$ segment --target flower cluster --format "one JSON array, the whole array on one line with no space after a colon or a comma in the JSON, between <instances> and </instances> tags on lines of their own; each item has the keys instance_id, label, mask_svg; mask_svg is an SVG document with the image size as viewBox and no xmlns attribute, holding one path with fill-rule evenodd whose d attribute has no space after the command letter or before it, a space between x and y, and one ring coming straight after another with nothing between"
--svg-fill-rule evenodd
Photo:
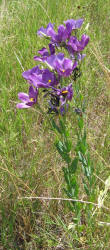
<instances>
[{"instance_id":1,"label":"flower cluster","mask_svg":"<svg viewBox=\"0 0 110 250\"><path fill-rule=\"evenodd\" d=\"M17 108L21 109L22 108L29 108L38 102L39 89L43 89L44 97L48 97L48 113L52 113L52 112L64 114L68 109L68 101L71 101L73 97L73 83L80 74L79 66L81 61L85 56L82 52L89 41L89 37L86 35L84 33L79 41L76 35L78 29L83 25L83 19L73 20L75 19L69 19L71 20L64 21L64 25L59 25L57 33L54 29L54 24L49 23L46 28L42 27L38 30L37 35L41 37L45 37L49 39L48 49L44 47L40 50L38 50L38 55L34 56L34 60L38 62L42 63L41 66L38 65L33 68L23 72L22 76L26 79L29 85L29 94L19 92L18 97L22 102L17 104ZM67 77L71 81L67 86ZM68 57L64 55L68 55Z\"/></svg>"}]
</instances>

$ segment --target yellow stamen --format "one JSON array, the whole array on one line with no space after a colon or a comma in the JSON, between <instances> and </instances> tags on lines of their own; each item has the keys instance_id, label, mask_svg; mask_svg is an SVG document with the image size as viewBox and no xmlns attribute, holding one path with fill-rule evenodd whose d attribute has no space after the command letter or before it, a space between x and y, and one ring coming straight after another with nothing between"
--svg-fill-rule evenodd
<instances>
[{"instance_id":1,"label":"yellow stamen","mask_svg":"<svg viewBox=\"0 0 110 250\"><path fill-rule=\"evenodd\" d=\"M69 93L67 92L69 91L65 90L61 92L63 93L61 94L64 94Z\"/></svg>"},{"instance_id":2,"label":"yellow stamen","mask_svg":"<svg viewBox=\"0 0 110 250\"><path fill-rule=\"evenodd\" d=\"M64 73L65 71L63 68L62 72Z\"/></svg>"},{"instance_id":3,"label":"yellow stamen","mask_svg":"<svg viewBox=\"0 0 110 250\"><path fill-rule=\"evenodd\" d=\"M49 84L51 81L52 80L48 80Z\"/></svg>"},{"instance_id":4,"label":"yellow stamen","mask_svg":"<svg viewBox=\"0 0 110 250\"><path fill-rule=\"evenodd\" d=\"M30 98L30 101L33 102L34 100L34 98Z\"/></svg>"}]
</instances>

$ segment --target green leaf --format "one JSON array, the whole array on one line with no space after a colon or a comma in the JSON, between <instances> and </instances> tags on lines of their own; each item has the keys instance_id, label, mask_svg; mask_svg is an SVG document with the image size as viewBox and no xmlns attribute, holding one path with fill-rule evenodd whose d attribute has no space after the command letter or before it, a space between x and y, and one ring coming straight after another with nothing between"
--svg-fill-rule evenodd
<instances>
[{"instance_id":1,"label":"green leaf","mask_svg":"<svg viewBox=\"0 0 110 250\"><path fill-rule=\"evenodd\" d=\"M60 118L60 127L63 133L65 134L66 129L64 121L63 122Z\"/></svg>"},{"instance_id":2,"label":"green leaf","mask_svg":"<svg viewBox=\"0 0 110 250\"><path fill-rule=\"evenodd\" d=\"M83 129L84 125L83 118L80 117L78 120L78 125L81 130Z\"/></svg>"},{"instance_id":3,"label":"green leaf","mask_svg":"<svg viewBox=\"0 0 110 250\"><path fill-rule=\"evenodd\" d=\"M64 177L67 184L68 187L70 185L70 181L68 173L68 169L63 167Z\"/></svg>"},{"instance_id":4,"label":"green leaf","mask_svg":"<svg viewBox=\"0 0 110 250\"><path fill-rule=\"evenodd\" d=\"M63 159L64 160L65 160L67 164L68 162L68 165L71 161L71 159L65 147L64 148L64 144L60 141L59 141L55 143L55 145L59 153Z\"/></svg>"},{"instance_id":5,"label":"green leaf","mask_svg":"<svg viewBox=\"0 0 110 250\"><path fill-rule=\"evenodd\" d=\"M87 162L85 158L81 153L80 151L78 152L79 160L83 165L83 166L87 166Z\"/></svg>"},{"instance_id":6,"label":"green leaf","mask_svg":"<svg viewBox=\"0 0 110 250\"><path fill-rule=\"evenodd\" d=\"M59 129L59 125L58 127L57 125L53 119L52 118L51 122L53 129L57 130L58 132L58 133L62 134L62 132L60 128Z\"/></svg>"},{"instance_id":7,"label":"green leaf","mask_svg":"<svg viewBox=\"0 0 110 250\"><path fill-rule=\"evenodd\" d=\"M67 153L67 151L65 145L61 142L63 141L58 140L60 141L56 142L57 149L61 150L59 151L63 153Z\"/></svg>"},{"instance_id":8,"label":"green leaf","mask_svg":"<svg viewBox=\"0 0 110 250\"><path fill-rule=\"evenodd\" d=\"M78 164L78 158L76 156L69 167L69 172L72 174L76 172Z\"/></svg>"},{"instance_id":9,"label":"green leaf","mask_svg":"<svg viewBox=\"0 0 110 250\"><path fill-rule=\"evenodd\" d=\"M69 153L71 151L72 145L72 141L68 140L66 140L65 143L65 147L67 152Z\"/></svg>"},{"instance_id":10,"label":"green leaf","mask_svg":"<svg viewBox=\"0 0 110 250\"><path fill-rule=\"evenodd\" d=\"M67 187L68 191L72 198L73 197L77 197L78 195L78 185L76 179L75 175L74 177L73 175L72 178L70 176L70 182L68 186Z\"/></svg>"},{"instance_id":11,"label":"green leaf","mask_svg":"<svg viewBox=\"0 0 110 250\"><path fill-rule=\"evenodd\" d=\"M86 171L86 176L89 180L91 176L91 167L89 166L87 166L86 169L85 173Z\"/></svg>"},{"instance_id":12,"label":"green leaf","mask_svg":"<svg viewBox=\"0 0 110 250\"><path fill-rule=\"evenodd\" d=\"M84 188L86 192L86 193L89 197L90 193L90 192L87 185L84 180L83 178L83 180Z\"/></svg>"}]
</instances>

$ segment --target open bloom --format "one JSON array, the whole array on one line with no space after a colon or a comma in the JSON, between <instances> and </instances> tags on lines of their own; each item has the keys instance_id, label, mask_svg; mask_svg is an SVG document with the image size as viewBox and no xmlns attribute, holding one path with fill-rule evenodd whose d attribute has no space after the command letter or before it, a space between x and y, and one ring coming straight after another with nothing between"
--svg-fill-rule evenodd
<instances>
[{"instance_id":1,"label":"open bloom","mask_svg":"<svg viewBox=\"0 0 110 250\"><path fill-rule=\"evenodd\" d=\"M42 73L43 74L38 74L34 73L28 76L30 77L28 78L29 82L35 86L35 87L40 88L49 88L53 86L58 84L58 82L54 73L50 71L48 70L50 69L44 69Z\"/></svg>"},{"instance_id":2,"label":"open bloom","mask_svg":"<svg viewBox=\"0 0 110 250\"><path fill-rule=\"evenodd\" d=\"M59 44L63 43L64 41L64 43L70 38L72 30L74 30L81 27L82 23L83 23L83 19L73 20L75 19L71 19L63 22L66 24L66 28L64 25L59 25L57 34L54 29L54 25L51 23L48 24L46 28L42 27L38 30L37 34L40 36L45 36L50 37L52 43L57 44L55 45L59 46Z\"/></svg>"},{"instance_id":3,"label":"open bloom","mask_svg":"<svg viewBox=\"0 0 110 250\"><path fill-rule=\"evenodd\" d=\"M54 25L50 23L49 23L46 28L42 27L38 30L37 34L40 36L46 36L50 37L51 41L57 45L62 42L65 42L70 36L71 35L70 32L68 32L67 28L63 25L59 25L57 34L54 30Z\"/></svg>"},{"instance_id":4,"label":"open bloom","mask_svg":"<svg viewBox=\"0 0 110 250\"><path fill-rule=\"evenodd\" d=\"M47 58L46 62L48 66L49 66L53 69L57 71L59 75L64 77L68 77L76 67L77 66L77 62L75 60L74 64L73 61L68 58L65 58L63 53L60 53L56 55L53 55Z\"/></svg>"},{"instance_id":5,"label":"open bloom","mask_svg":"<svg viewBox=\"0 0 110 250\"><path fill-rule=\"evenodd\" d=\"M48 50L44 47L40 50L37 52L42 56L34 56L34 60L36 61L45 62L45 60L46 60L48 56L53 55L55 52L55 45L54 45L51 43L49 43L49 53Z\"/></svg>"},{"instance_id":6,"label":"open bloom","mask_svg":"<svg viewBox=\"0 0 110 250\"><path fill-rule=\"evenodd\" d=\"M23 72L22 75L26 80L29 80L29 76L33 74L37 74L38 75L42 73L44 71L38 68L40 67L36 66L34 67L33 68Z\"/></svg>"},{"instance_id":7,"label":"open bloom","mask_svg":"<svg viewBox=\"0 0 110 250\"><path fill-rule=\"evenodd\" d=\"M76 38L78 37L72 36L71 36L67 44L67 48L71 54L72 52L73 54L77 52L77 53L83 50L87 45L89 41L89 37L87 35L83 34L80 41Z\"/></svg>"},{"instance_id":8,"label":"open bloom","mask_svg":"<svg viewBox=\"0 0 110 250\"><path fill-rule=\"evenodd\" d=\"M80 28L84 20L83 19L73 20L75 19L70 19L66 21L63 22L66 24L66 28L69 33L73 32L72 31L72 30L76 30L76 29Z\"/></svg>"},{"instance_id":9,"label":"open bloom","mask_svg":"<svg viewBox=\"0 0 110 250\"><path fill-rule=\"evenodd\" d=\"M63 99L67 101L67 100L71 101L73 96L73 92L72 83L69 84L69 85L60 89L54 89L55 92L57 96L62 97L63 97Z\"/></svg>"},{"instance_id":10,"label":"open bloom","mask_svg":"<svg viewBox=\"0 0 110 250\"><path fill-rule=\"evenodd\" d=\"M73 92L72 83L68 85L68 86L61 89L60 98L60 111L61 115L66 114L64 113L68 110L69 104L67 104L67 101L71 101L73 97Z\"/></svg>"},{"instance_id":11,"label":"open bloom","mask_svg":"<svg viewBox=\"0 0 110 250\"><path fill-rule=\"evenodd\" d=\"M38 95L38 89L34 89L31 85L29 88L29 95L25 93L21 92L18 94L18 98L22 101L22 103L18 103L16 107L20 109L25 108L29 108L34 105L37 101Z\"/></svg>"},{"instance_id":12,"label":"open bloom","mask_svg":"<svg viewBox=\"0 0 110 250\"><path fill-rule=\"evenodd\" d=\"M66 42L67 38L68 40L70 36L70 34L67 29L64 25L59 25L58 29L58 33L56 33L52 34L51 38L52 42L54 42L57 46L59 43Z\"/></svg>"},{"instance_id":13,"label":"open bloom","mask_svg":"<svg viewBox=\"0 0 110 250\"><path fill-rule=\"evenodd\" d=\"M51 98L50 99L49 104L50 108L49 106L49 111L48 111L49 113L53 112L58 113L60 112L62 115L67 111L68 107L67 101L71 101L73 96L73 92L72 83L67 86L60 89L53 88L53 89L54 90L49 93Z\"/></svg>"},{"instance_id":14,"label":"open bloom","mask_svg":"<svg viewBox=\"0 0 110 250\"><path fill-rule=\"evenodd\" d=\"M54 25L51 23L49 23L46 28L42 27L38 30L37 35L41 36L42 38L42 36L46 36L50 37L55 35L56 34L54 30Z\"/></svg>"}]
</instances>

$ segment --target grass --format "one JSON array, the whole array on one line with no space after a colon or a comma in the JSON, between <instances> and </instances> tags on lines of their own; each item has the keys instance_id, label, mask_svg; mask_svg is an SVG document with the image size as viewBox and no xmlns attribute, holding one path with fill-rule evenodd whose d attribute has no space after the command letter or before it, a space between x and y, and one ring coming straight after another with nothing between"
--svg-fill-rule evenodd
<instances>
[{"instance_id":1,"label":"grass","mask_svg":"<svg viewBox=\"0 0 110 250\"><path fill-rule=\"evenodd\" d=\"M1 6L0 23L0 32L1 38L0 45L1 63L0 92L1 98L0 113L1 117L0 130L0 225L0 245L1 249L84 249L110 249L110 243L109 237L110 231L110 226L107 224L110 220L110 215L109 210L101 209L97 209L94 215L92 222L87 215L83 218L83 221L78 229L72 223L73 219L73 215L69 210L67 201L54 201L18 199L18 197L35 196L62 197L63 179L61 168L63 164L53 145L55 136L49 128L48 119L38 110L16 110L17 96L19 91L27 91L27 86L21 75L23 70L22 66L25 70L33 67L35 63L32 58L37 52L37 50L44 46L44 40L37 38L36 33L39 27L46 26L49 21L55 23L56 27L65 20L72 18L76 19L82 16L85 20L81 33L86 32L90 37L90 42L86 50L87 56L82 66L83 70L83 74L80 78L84 87L82 90L84 94L87 108L87 112L86 119L88 135L88 141L91 157L93 160L96 174L104 181L109 177L110 162L110 125L110 113L109 109L110 105L110 77L109 64L110 60L109 53L109 47L110 35L108 31L110 18L109 16L110 8L108 0L89 1L79 0L74 1L70 0L61 1L47 0L38 1L32 0L4 1L0 1ZM97 178L96 185L97 189L96 202L101 190L104 190L104 183ZM106 199L104 204L109 208L110 197L108 191ZM74 117L69 117L69 125L74 124ZM88 30L85 30L89 22ZM105 222L105 224L101 224L100 221Z\"/></svg>"}]
</instances>

